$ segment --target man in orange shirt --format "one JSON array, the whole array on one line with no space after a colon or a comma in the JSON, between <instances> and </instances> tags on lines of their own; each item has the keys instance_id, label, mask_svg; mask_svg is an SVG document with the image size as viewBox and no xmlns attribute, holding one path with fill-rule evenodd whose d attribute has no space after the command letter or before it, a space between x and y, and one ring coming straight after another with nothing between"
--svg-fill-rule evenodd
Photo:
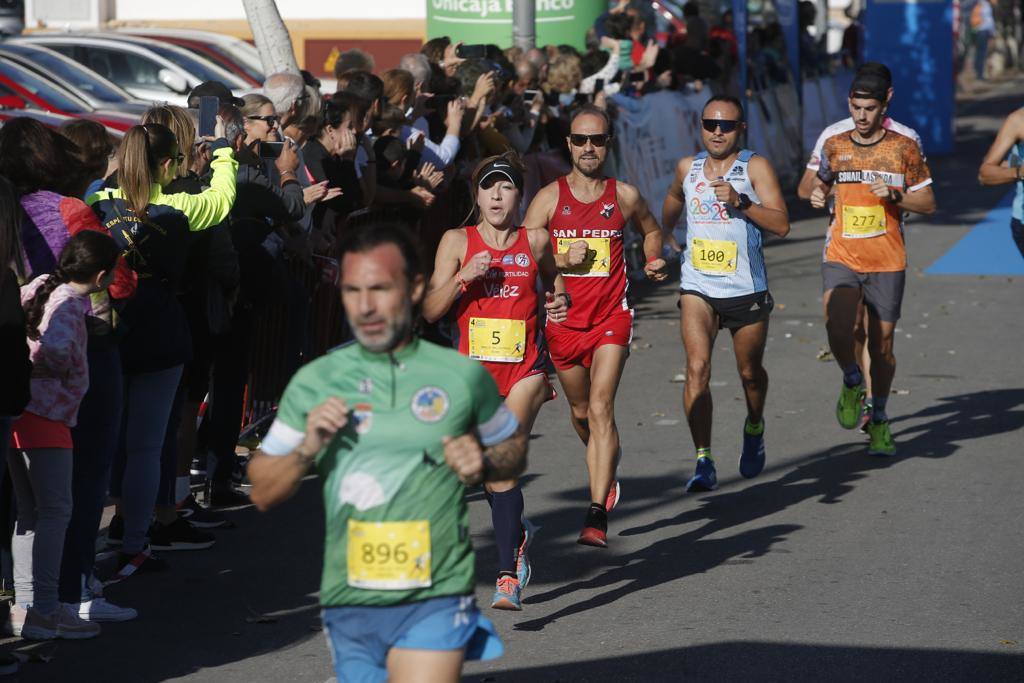
<instances>
[{"instance_id":1,"label":"man in orange shirt","mask_svg":"<svg viewBox=\"0 0 1024 683\"><path fill-rule=\"evenodd\" d=\"M854 351L854 331L858 304L862 296L868 312L868 341L874 398L871 419L866 428L871 438L869 455L895 455L895 447L887 420L886 405L895 369L893 347L895 326L899 318L905 283L906 254L903 231L903 212L930 214L936 209L930 172L915 141L883 127L888 88L876 74L861 74L853 81L849 95L849 108L855 128L826 139L810 204L819 209L829 204L831 218L825 242L822 268L826 325L830 347L843 372L843 384L835 413L842 428L853 429L858 425L865 382Z\"/></svg>"}]
</instances>

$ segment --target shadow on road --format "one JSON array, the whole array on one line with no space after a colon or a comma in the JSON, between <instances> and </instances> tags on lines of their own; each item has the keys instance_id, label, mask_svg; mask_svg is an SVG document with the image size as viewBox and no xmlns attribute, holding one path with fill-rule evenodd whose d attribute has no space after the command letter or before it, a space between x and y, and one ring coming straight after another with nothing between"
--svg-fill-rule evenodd
<instances>
[{"instance_id":1,"label":"shadow on road","mask_svg":"<svg viewBox=\"0 0 1024 683\"><path fill-rule=\"evenodd\" d=\"M887 648L733 641L556 665L514 669L506 672L469 675L463 676L464 683L483 681L530 681L534 683L551 683L687 681L828 681L832 683L874 681L1020 681L1024 676L1024 658L1016 655L940 649Z\"/></svg>"},{"instance_id":2,"label":"shadow on road","mask_svg":"<svg viewBox=\"0 0 1024 683\"><path fill-rule=\"evenodd\" d=\"M1007 389L946 397L913 415L892 420L894 425L913 424L895 433L900 455L890 459L866 457L864 444L844 444L807 456L772 480L762 479L743 488L702 495L697 506L652 523L622 528L629 519L675 505L682 496L683 477L624 478L625 504L611 515L611 544L617 536L639 536L667 529L678 529L678 534L632 553L614 556L579 548L571 542L582 518L578 504L569 511L530 517L545 529L544 536L559 538L559 544L547 544L542 552L545 583L557 584L548 590L530 594L523 602L533 607L581 591L602 591L544 616L515 623L516 630L539 631L557 620L607 605L639 591L707 571L724 564L753 562L802 526L778 523L723 536L729 529L752 523L814 498L821 504L835 504L871 471L891 467L914 457L943 458L956 454L962 442L1020 429L1024 424L1024 389ZM581 489L562 494L566 500L585 500L587 494ZM606 569L592 578L573 579L588 574L603 564Z\"/></svg>"}]
</instances>

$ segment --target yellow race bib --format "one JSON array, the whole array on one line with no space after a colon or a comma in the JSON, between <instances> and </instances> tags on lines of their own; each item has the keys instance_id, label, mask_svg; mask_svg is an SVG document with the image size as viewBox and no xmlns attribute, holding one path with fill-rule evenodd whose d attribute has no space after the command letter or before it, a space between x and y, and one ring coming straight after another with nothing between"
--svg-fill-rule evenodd
<instances>
[{"instance_id":1,"label":"yellow race bib","mask_svg":"<svg viewBox=\"0 0 1024 683\"><path fill-rule=\"evenodd\" d=\"M349 519L347 551L348 585L357 588L377 590L403 590L431 586L431 546L429 521L425 520L398 522L365 522Z\"/></svg>"},{"instance_id":2,"label":"yellow race bib","mask_svg":"<svg viewBox=\"0 0 1024 683\"><path fill-rule=\"evenodd\" d=\"M883 206L879 204L871 206L859 206L843 205L842 210L842 231L843 237L856 239L877 237L886 233L886 214Z\"/></svg>"},{"instance_id":3,"label":"yellow race bib","mask_svg":"<svg viewBox=\"0 0 1024 683\"><path fill-rule=\"evenodd\" d=\"M500 319L471 317L469 323L469 356L474 359L488 361L514 363L523 361L525 353L526 333L526 323L522 320Z\"/></svg>"},{"instance_id":4,"label":"yellow race bib","mask_svg":"<svg viewBox=\"0 0 1024 683\"><path fill-rule=\"evenodd\" d=\"M577 266L563 270L562 275L568 277L610 277L610 238L577 238L557 238L556 247L558 253L565 253L573 243L582 240L588 243L588 250L583 262Z\"/></svg>"},{"instance_id":5,"label":"yellow race bib","mask_svg":"<svg viewBox=\"0 0 1024 683\"><path fill-rule=\"evenodd\" d=\"M736 242L732 241L701 239L694 238L692 242L691 255L691 262L694 268L702 273L714 275L728 275L736 272L738 251Z\"/></svg>"}]
</instances>

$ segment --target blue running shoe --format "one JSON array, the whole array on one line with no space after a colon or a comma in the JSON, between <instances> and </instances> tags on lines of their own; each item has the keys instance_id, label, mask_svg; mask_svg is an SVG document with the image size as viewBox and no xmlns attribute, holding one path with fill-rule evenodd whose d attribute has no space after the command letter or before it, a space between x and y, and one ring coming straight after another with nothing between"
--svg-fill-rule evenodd
<instances>
[{"instance_id":1,"label":"blue running shoe","mask_svg":"<svg viewBox=\"0 0 1024 683\"><path fill-rule=\"evenodd\" d=\"M686 486L686 492L692 492L711 491L717 489L717 475L713 460L709 457L702 457L697 459L696 469L694 475L689 481Z\"/></svg>"},{"instance_id":2,"label":"blue running shoe","mask_svg":"<svg viewBox=\"0 0 1024 683\"><path fill-rule=\"evenodd\" d=\"M519 581L515 576L502 575L497 579L496 588L492 601L492 608L505 610L518 611L522 610L521 595L521 590Z\"/></svg>"},{"instance_id":3,"label":"blue running shoe","mask_svg":"<svg viewBox=\"0 0 1024 683\"><path fill-rule=\"evenodd\" d=\"M521 520L522 526L522 532L521 541L516 553L516 571L521 589L525 589L529 583L532 575L532 567L529 557L528 552L538 528L529 521L524 515Z\"/></svg>"},{"instance_id":4,"label":"blue running shoe","mask_svg":"<svg viewBox=\"0 0 1024 683\"><path fill-rule=\"evenodd\" d=\"M766 457L763 426L760 434L754 435L748 433L745 425L743 437L743 446L739 464L739 470L742 476L749 479L757 476L764 468Z\"/></svg>"}]
</instances>

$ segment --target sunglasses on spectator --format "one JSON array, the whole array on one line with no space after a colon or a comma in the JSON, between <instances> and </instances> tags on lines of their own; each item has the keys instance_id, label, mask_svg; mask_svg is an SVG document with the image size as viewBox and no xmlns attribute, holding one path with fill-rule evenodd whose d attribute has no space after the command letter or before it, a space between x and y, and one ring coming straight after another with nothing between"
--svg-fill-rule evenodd
<instances>
[{"instance_id":1,"label":"sunglasses on spectator","mask_svg":"<svg viewBox=\"0 0 1024 683\"><path fill-rule=\"evenodd\" d=\"M702 120L702 126L705 131L715 133L716 128L720 128L722 133L730 133L736 130L741 122L737 120L703 119Z\"/></svg>"},{"instance_id":2,"label":"sunglasses on spectator","mask_svg":"<svg viewBox=\"0 0 1024 683\"><path fill-rule=\"evenodd\" d=\"M253 115L245 117L250 120L259 120L264 122L271 126L273 126L277 124L279 120L279 117L275 115L260 116L258 115Z\"/></svg>"},{"instance_id":3,"label":"sunglasses on spectator","mask_svg":"<svg viewBox=\"0 0 1024 683\"><path fill-rule=\"evenodd\" d=\"M579 134L569 134L570 143L576 147L582 147L586 145L588 141L596 147L604 147L610 139L611 135L606 133L589 135Z\"/></svg>"}]
</instances>

